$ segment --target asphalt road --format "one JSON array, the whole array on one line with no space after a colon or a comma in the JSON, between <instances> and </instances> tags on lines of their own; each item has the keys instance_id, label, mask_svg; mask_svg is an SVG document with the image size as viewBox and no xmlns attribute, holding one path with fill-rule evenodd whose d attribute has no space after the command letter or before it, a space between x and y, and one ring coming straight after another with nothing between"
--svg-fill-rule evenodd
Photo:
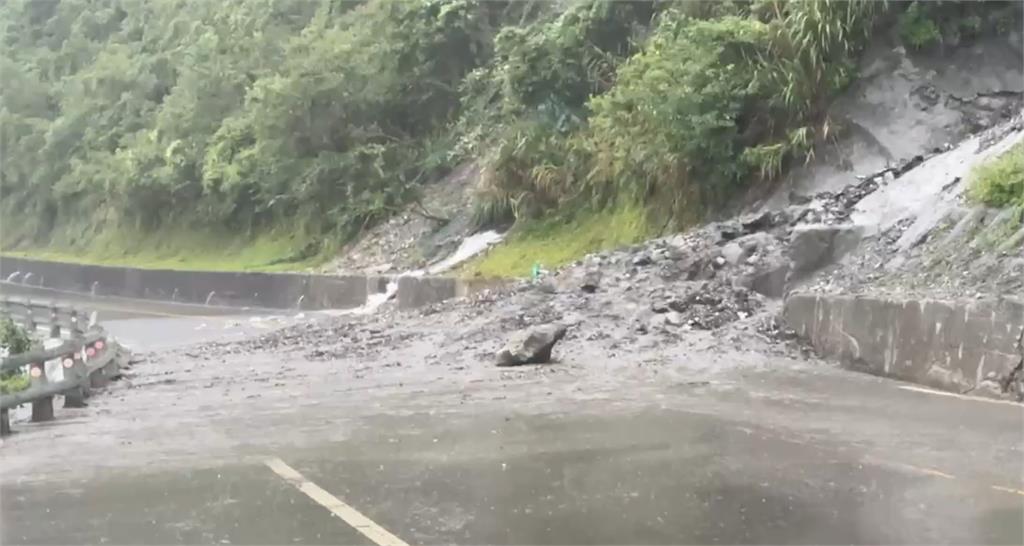
<instances>
[{"instance_id":1,"label":"asphalt road","mask_svg":"<svg viewBox=\"0 0 1024 546\"><path fill-rule=\"evenodd\" d=\"M708 415L651 409L638 413L590 415L512 416L487 415L450 422L423 417L378 419L374 426L344 441L298 450L280 450L280 457L309 480L344 501L409 544L867 544L894 543L1020 544L1024 538L1024 497L1015 471L989 473L952 442L942 455L952 458L940 471L907 452L904 460L869 456L856 442L809 442L800 437ZM75 479L54 476L22 485L7 475L2 490L3 544L294 544L373 544L351 526L274 473L263 461L255 458L207 467L201 463L165 472L158 467L113 469ZM950 399L949 410L975 403Z\"/></svg>"},{"instance_id":2,"label":"asphalt road","mask_svg":"<svg viewBox=\"0 0 1024 546\"><path fill-rule=\"evenodd\" d=\"M1019 405L924 392L911 386L814 364L725 370L704 382L685 383L628 379L601 382L548 378L518 381L367 383L365 388L316 369L261 379L284 363L270 359L240 360L246 372L230 382L218 380L233 360L213 361L201 370L186 356L156 361L82 410L66 411L52 424L22 424L0 449L0 543L11 544L732 544L1024 543L1024 409ZM137 334L139 348L169 346L162 339L182 320L191 326L172 336L174 347L232 330L223 326L239 317L154 317L148 304L136 313L128 306L108 324Z\"/></svg>"},{"instance_id":3,"label":"asphalt road","mask_svg":"<svg viewBox=\"0 0 1024 546\"><path fill-rule=\"evenodd\" d=\"M123 344L132 348L147 351L169 349L202 342L236 340L294 322L296 314L264 309L244 309L154 301L146 301L104 296L99 297L81 294L6 283L0 283L0 294L69 305L97 315L97 320Z\"/></svg>"}]
</instances>

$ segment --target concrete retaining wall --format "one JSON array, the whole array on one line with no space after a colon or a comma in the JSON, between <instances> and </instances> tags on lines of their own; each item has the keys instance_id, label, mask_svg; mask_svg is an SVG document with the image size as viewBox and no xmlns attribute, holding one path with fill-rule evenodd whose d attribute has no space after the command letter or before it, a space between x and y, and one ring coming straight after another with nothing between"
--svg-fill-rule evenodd
<instances>
[{"instance_id":1,"label":"concrete retaining wall","mask_svg":"<svg viewBox=\"0 0 1024 546\"><path fill-rule=\"evenodd\" d=\"M457 297L464 297L484 290L502 286L506 281L498 279L462 279L446 277L416 277L406 276L398 278L397 299L399 309L411 309Z\"/></svg>"},{"instance_id":2,"label":"concrete retaining wall","mask_svg":"<svg viewBox=\"0 0 1024 546\"><path fill-rule=\"evenodd\" d=\"M1024 361L1024 350L1021 345L1024 328L1024 301L1016 298L960 302L803 294L793 294L785 301L784 315L787 323L823 356L834 357L850 368L961 393L969 392L999 397L1019 396L1021 379L1020 371L1014 372Z\"/></svg>"},{"instance_id":3,"label":"concrete retaining wall","mask_svg":"<svg viewBox=\"0 0 1024 546\"><path fill-rule=\"evenodd\" d=\"M0 261L0 277L29 285L62 290L134 298L232 306L249 306L282 309L314 309L359 307L366 302L368 284L365 276L332 276L290 273L228 272L165 270L99 266L4 257Z\"/></svg>"},{"instance_id":4,"label":"concrete retaining wall","mask_svg":"<svg viewBox=\"0 0 1024 546\"><path fill-rule=\"evenodd\" d=\"M384 293L394 277L353 275L339 276L291 273L229 272L165 270L102 266L2 257L0 261L0 279L47 288L100 295L241 307L247 306L274 309L342 309L358 307L366 303L368 294ZM466 280L447 277L398 277L397 301L400 308L410 309L456 297L463 297L484 289L500 285L505 281L485 280Z\"/></svg>"}]
</instances>

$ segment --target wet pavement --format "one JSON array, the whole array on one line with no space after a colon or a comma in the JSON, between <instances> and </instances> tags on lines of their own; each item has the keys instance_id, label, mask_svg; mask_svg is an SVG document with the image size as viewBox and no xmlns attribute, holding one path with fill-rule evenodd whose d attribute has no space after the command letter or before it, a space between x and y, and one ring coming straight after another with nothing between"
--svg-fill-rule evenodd
<instances>
[{"instance_id":1,"label":"wet pavement","mask_svg":"<svg viewBox=\"0 0 1024 546\"><path fill-rule=\"evenodd\" d=\"M87 455L78 472L56 471L23 479L5 473L2 488L2 544L108 543L113 544L368 544L367 539L272 472L263 460L277 455L309 479L410 544L860 544L899 543L1018 544L1024 541L1024 495L1018 462L1022 431L1006 428L1020 423L1020 408L892 389L868 398L868 402L889 401L888 406L867 411L847 434L831 429L832 416L808 417L785 426L722 409L741 403L757 414L779 404L777 420L800 419L802 408L788 406L769 386L756 397L736 391L717 392L718 403L693 412L682 409L717 391L684 395L682 404L627 406L597 402L580 403L576 411L525 413L487 409L399 415L376 414L342 420L331 407L321 408L331 423L300 444L247 440L232 456L206 459L199 434L194 456L141 461L126 444L123 455L109 449L104 467L90 470ZM841 398L831 411L849 418L848 398ZM922 427L929 415L960 420ZM979 452L973 442L986 438L994 444ZM274 435L277 426L251 432ZM313 420L307 411L290 419ZM166 431L180 440L186 431Z\"/></svg>"},{"instance_id":2,"label":"wet pavement","mask_svg":"<svg viewBox=\"0 0 1024 546\"><path fill-rule=\"evenodd\" d=\"M142 475L119 475L85 480L59 481L46 491L12 485L4 486L2 501L2 543L8 544L371 544L356 531L339 524L331 515L295 489L269 475L264 466L240 466L198 469L172 473L153 472Z\"/></svg>"},{"instance_id":3,"label":"wet pavement","mask_svg":"<svg viewBox=\"0 0 1024 546\"><path fill-rule=\"evenodd\" d=\"M636 427L634 418L592 421L565 419L480 424L498 426L493 434L478 430L432 431L422 429L355 441L294 455L292 464L310 479L349 502L411 544L736 544L1021 543L1022 498L978 484L866 464L849 455L794 443L705 417L666 414L644 416L644 427ZM366 544L365 539L256 462L252 464L168 473L143 471L78 481L3 487L3 543L78 543L149 544L233 543L238 544ZM477 455L451 455L452 442ZM518 447L503 454L505 443Z\"/></svg>"},{"instance_id":4,"label":"wet pavement","mask_svg":"<svg viewBox=\"0 0 1024 546\"><path fill-rule=\"evenodd\" d=\"M276 456L309 481L409 544L864 544L895 543L1024 544L1024 407L1016 404L932 394L901 383L839 370L814 361L799 363L764 356L756 366L726 365L699 354L684 355L675 374L631 375L591 363L586 373L560 374L553 368L507 374L486 366L460 374L412 367L387 368L388 374L366 375L352 362L301 362L283 353L196 358L184 347L137 366L127 378L80 410L63 410L52 424L19 424L0 450L0 544L373 544L337 513L337 505L288 482L265 463ZM166 337L178 344L231 330L222 324L245 317L128 317L108 323L136 329L158 345ZM223 321L220 328L195 329L194 324ZM682 372L689 366L697 370L694 381Z\"/></svg>"},{"instance_id":5,"label":"wet pavement","mask_svg":"<svg viewBox=\"0 0 1024 546\"><path fill-rule=\"evenodd\" d=\"M82 310L89 314L95 312L98 321L124 345L146 351L165 350L201 342L238 340L295 322L297 316L304 319L307 314L275 310L197 305L158 301L147 301L105 296L98 296L5 283L0 283L0 295L31 299L35 301L56 302Z\"/></svg>"}]
</instances>

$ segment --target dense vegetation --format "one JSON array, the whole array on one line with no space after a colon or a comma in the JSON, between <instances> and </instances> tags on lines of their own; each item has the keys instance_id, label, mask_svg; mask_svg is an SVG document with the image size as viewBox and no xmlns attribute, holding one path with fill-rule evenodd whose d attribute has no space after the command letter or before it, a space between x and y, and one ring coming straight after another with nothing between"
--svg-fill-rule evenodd
<instances>
[{"instance_id":1,"label":"dense vegetation","mask_svg":"<svg viewBox=\"0 0 1024 546\"><path fill-rule=\"evenodd\" d=\"M481 225L639 207L660 226L688 224L750 185L771 179L836 133L824 112L830 97L853 79L856 57L886 14L898 16L900 32L920 48L945 40L945 22L960 5L898 4L872 0L588 1L566 2L469 0L8 0L1 5L0 118L2 246L90 248L110 238L180 236L183 241L266 240L285 234L285 244L270 244L277 259L300 261L329 251L417 197L419 185L470 159L483 163L477 215ZM984 31L1020 6L1010 1L955 15L957 36Z\"/></svg>"},{"instance_id":2,"label":"dense vegetation","mask_svg":"<svg viewBox=\"0 0 1024 546\"><path fill-rule=\"evenodd\" d=\"M1018 143L1001 155L973 169L969 179L969 195L978 202L995 207L1015 207L1024 211L1024 143Z\"/></svg>"}]
</instances>

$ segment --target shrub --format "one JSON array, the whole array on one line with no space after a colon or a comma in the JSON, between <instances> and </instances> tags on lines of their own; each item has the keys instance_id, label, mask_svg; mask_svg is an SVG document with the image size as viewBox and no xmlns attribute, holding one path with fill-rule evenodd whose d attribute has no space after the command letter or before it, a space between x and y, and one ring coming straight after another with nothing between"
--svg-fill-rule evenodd
<instances>
[{"instance_id":1,"label":"shrub","mask_svg":"<svg viewBox=\"0 0 1024 546\"><path fill-rule=\"evenodd\" d=\"M9 318L0 318L0 347L6 350L7 354L16 354L25 352L31 349L31 339L28 333L17 325ZM0 374L0 394L8 394L26 389L31 384L28 375L20 371L7 371Z\"/></svg>"},{"instance_id":2,"label":"shrub","mask_svg":"<svg viewBox=\"0 0 1024 546\"><path fill-rule=\"evenodd\" d=\"M620 69L618 84L606 95L591 99L592 118L586 141L594 157L588 183L603 202L619 196L645 203L672 202L684 208L717 202L746 171L736 160L742 148L743 135L752 121L764 95L760 82L753 78L755 54L767 50L768 26L750 18L730 17L706 21L666 16L640 53L630 58Z\"/></svg>"},{"instance_id":3,"label":"shrub","mask_svg":"<svg viewBox=\"0 0 1024 546\"><path fill-rule=\"evenodd\" d=\"M974 168L970 174L968 192L969 197L976 202L995 207L1004 207L1011 206L1024 207L1024 143L1018 143L1000 156Z\"/></svg>"},{"instance_id":4,"label":"shrub","mask_svg":"<svg viewBox=\"0 0 1024 546\"><path fill-rule=\"evenodd\" d=\"M778 176L789 162L809 156L817 139L828 137L828 121L822 118L829 99L852 80L853 60L862 47L882 6L868 1L811 0L800 2L766 2L759 5L752 16L725 16L702 21L673 10L665 12L642 51L629 59L620 69L617 84L609 93L591 100L592 115L589 142L594 159L589 181L599 194L631 197L656 206L669 206L682 225L697 219L750 183Z\"/></svg>"},{"instance_id":5,"label":"shrub","mask_svg":"<svg viewBox=\"0 0 1024 546\"><path fill-rule=\"evenodd\" d=\"M22 328L17 325L9 318L2 318L0 321L0 348L6 349L9 354L16 354L26 352L31 349L31 339L28 333Z\"/></svg>"},{"instance_id":6,"label":"shrub","mask_svg":"<svg viewBox=\"0 0 1024 546\"><path fill-rule=\"evenodd\" d=\"M904 43L915 49L921 49L939 42L942 37L939 27L929 15L926 8L919 3L915 0L900 17L898 23L899 34Z\"/></svg>"},{"instance_id":7,"label":"shrub","mask_svg":"<svg viewBox=\"0 0 1024 546\"><path fill-rule=\"evenodd\" d=\"M528 25L507 27L496 35L494 59L468 76L463 87L463 109L458 129L462 136L459 153L483 158L482 178L477 193L476 217L479 225L504 224L523 218L532 218L569 200L578 194L579 169L585 166L575 134L586 125L587 100L612 88L616 78L616 66L633 51L632 38L650 23L656 3L647 0L633 1L588 0L571 4L563 10L551 12Z\"/></svg>"},{"instance_id":8,"label":"shrub","mask_svg":"<svg viewBox=\"0 0 1024 546\"><path fill-rule=\"evenodd\" d=\"M476 191L475 223L481 227L507 225L520 219L537 217L544 211L554 209L571 196L580 164L572 140L567 131L559 131L543 120L525 120L505 129L484 158L480 182Z\"/></svg>"}]
</instances>

